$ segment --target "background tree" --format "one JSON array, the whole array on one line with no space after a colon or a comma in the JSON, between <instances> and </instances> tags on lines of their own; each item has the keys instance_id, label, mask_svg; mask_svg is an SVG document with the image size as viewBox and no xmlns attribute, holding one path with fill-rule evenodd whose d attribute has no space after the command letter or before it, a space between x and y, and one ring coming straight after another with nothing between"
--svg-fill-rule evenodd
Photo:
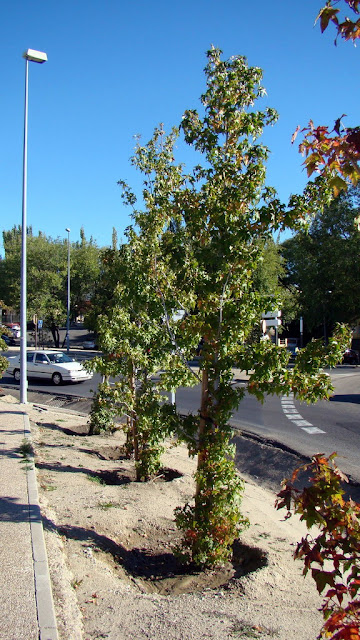
<instances>
[{"instance_id":1,"label":"background tree","mask_svg":"<svg viewBox=\"0 0 360 640\"><path fill-rule=\"evenodd\" d=\"M121 245L119 249L115 247L104 249L99 252L99 265L97 278L94 284L94 292L91 298L91 302L85 315L85 325L88 329L97 333L101 330L97 323L104 310L109 310L113 305L116 287L122 276L122 254L125 245Z\"/></svg>"},{"instance_id":2,"label":"background tree","mask_svg":"<svg viewBox=\"0 0 360 640\"><path fill-rule=\"evenodd\" d=\"M63 239L52 239L41 232L35 237L29 227L27 241L27 304L28 322L32 319L34 314L43 319L44 327L51 330L55 346L59 347L59 327L63 325L66 319L67 299L67 242ZM99 250L91 239L88 243L83 232L81 243L73 243L71 250L71 309L75 311L78 307L80 310L93 293L97 276L99 272ZM20 302L21 227L14 227L9 231L3 231L3 241L5 253L5 257L0 263L0 294L8 306L18 310Z\"/></svg>"},{"instance_id":3,"label":"background tree","mask_svg":"<svg viewBox=\"0 0 360 640\"><path fill-rule=\"evenodd\" d=\"M66 248L63 241L50 239L40 232L38 236L33 236L29 228L27 242L27 304L28 322L35 313L44 320L44 325L51 330L55 345L59 347L59 338L58 327L66 319L66 290L64 286L66 275ZM20 299L20 273L21 251L21 229L14 227L11 231L2 233L5 253L5 258L1 266L4 277L3 286L3 296L7 304L15 309L19 309Z\"/></svg>"},{"instance_id":4,"label":"background tree","mask_svg":"<svg viewBox=\"0 0 360 640\"><path fill-rule=\"evenodd\" d=\"M347 192L343 192L322 213L318 213L312 223L308 233L299 232L292 238L283 243L282 250L287 270L287 281L298 290L299 302L308 330L318 330L320 336L331 331L336 322L355 323L359 317L358 293L360 284L360 266L359 261L360 237L353 220L359 213L358 199L360 192L358 187Z\"/></svg>"},{"instance_id":5,"label":"background tree","mask_svg":"<svg viewBox=\"0 0 360 640\"><path fill-rule=\"evenodd\" d=\"M100 255L101 251L91 237L89 241L86 240L84 228L80 229L80 242L72 243L70 255L71 277L71 286L70 290L71 300L71 314L73 319L79 313L87 313L92 299L94 298L99 277L100 271Z\"/></svg>"},{"instance_id":6,"label":"background tree","mask_svg":"<svg viewBox=\"0 0 360 640\"><path fill-rule=\"evenodd\" d=\"M269 298L269 301L273 300L273 309L278 305L282 312L281 320L282 320L280 331L287 328L301 313L299 309L298 294L296 287L288 281L287 276L285 263L280 243L271 237L261 243L262 248L260 261L253 274L253 284L255 291L258 291L261 295Z\"/></svg>"},{"instance_id":7,"label":"background tree","mask_svg":"<svg viewBox=\"0 0 360 640\"><path fill-rule=\"evenodd\" d=\"M6 357L1 354L0 355L0 379L6 370L9 364L9 362ZM8 349L8 347L4 340L3 340L1 336L0 337L0 352L6 352ZM6 328L8 327L2 327L2 333L11 336L11 331Z\"/></svg>"}]
</instances>

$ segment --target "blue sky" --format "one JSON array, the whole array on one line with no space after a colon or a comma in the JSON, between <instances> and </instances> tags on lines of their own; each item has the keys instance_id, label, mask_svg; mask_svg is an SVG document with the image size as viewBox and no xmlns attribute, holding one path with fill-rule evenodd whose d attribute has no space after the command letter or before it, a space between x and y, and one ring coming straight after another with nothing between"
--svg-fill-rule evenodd
<instances>
[{"instance_id":1,"label":"blue sky","mask_svg":"<svg viewBox=\"0 0 360 640\"><path fill-rule=\"evenodd\" d=\"M316 124L331 124L343 113L347 114L345 125L357 125L360 86L358 75L358 50L352 44L340 42L334 47L334 30L330 28L323 36L313 22L325 0L259 0L255 2L240 0L152 0L60 0L0 0L0 34L2 46L0 61L1 92L0 111L0 231L21 223L22 161L25 63L21 56L28 47L47 52L48 62L43 65L29 64L28 206L28 224L54 238L66 236L65 227L71 227L71 240L78 240L81 226L101 246L111 245L112 227L117 228L119 240L130 223L129 211L122 203L117 181L124 178L138 191L141 186L140 177L130 165L135 134L141 134L144 143L149 139L155 126L163 122L166 129L178 124L185 109L199 107L199 97L204 89L205 51L213 44L223 50L224 56L245 55L250 65L262 67L264 74L263 84L267 91L266 104L278 109L279 123L265 133L264 140L271 150L267 182L276 188L283 200L302 189L306 181L297 147L290 144L291 135L298 124L305 126L311 117ZM183 147L179 145L177 161L188 159Z\"/></svg>"}]
</instances>

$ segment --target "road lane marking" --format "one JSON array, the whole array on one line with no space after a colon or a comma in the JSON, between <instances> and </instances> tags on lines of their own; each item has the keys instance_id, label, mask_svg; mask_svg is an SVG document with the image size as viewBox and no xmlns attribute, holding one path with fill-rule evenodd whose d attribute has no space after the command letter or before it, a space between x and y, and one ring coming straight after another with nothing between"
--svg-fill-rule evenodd
<instances>
[{"instance_id":1,"label":"road lane marking","mask_svg":"<svg viewBox=\"0 0 360 640\"><path fill-rule=\"evenodd\" d=\"M326 432L314 426L309 422L304 419L300 414L296 408L294 404L294 394L290 394L287 396L281 396L281 404L284 415L290 420L297 426L311 435L322 433L326 433Z\"/></svg>"},{"instance_id":2,"label":"road lane marking","mask_svg":"<svg viewBox=\"0 0 360 640\"><path fill-rule=\"evenodd\" d=\"M326 432L316 427L312 426L310 427L306 427L302 429L310 434L326 433Z\"/></svg>"},{"instance_id":3,"label":"road lane marking","mask_svg":"<svg viewBox=\"0 0 360 640\"><path fill-rule=\"evenodd\" d=\"M307 421L302 418L293 421L297 426L306 427L312 427L313 425Z\"/></svg>"}]
</instances>

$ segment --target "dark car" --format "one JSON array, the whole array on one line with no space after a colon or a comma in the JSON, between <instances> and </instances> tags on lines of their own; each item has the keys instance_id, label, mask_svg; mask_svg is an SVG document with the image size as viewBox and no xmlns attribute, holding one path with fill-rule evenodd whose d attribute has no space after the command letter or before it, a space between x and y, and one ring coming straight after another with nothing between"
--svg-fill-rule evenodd
<instances>
[{"instance_id":1,"label":"dark car","mask_svg":"<svg viewBox=\"0 0 360 640\"><path fill-rule=\"evenodd\" d=\"M345 364L355 365L359 364L359 356L358 352L352 349L347 349L344 354L343 357L342 363Z\"/></svg>"},{"instance_id":2,"label":"dark car","mask_svg":"<svg viewBox=\"0 0 360 640\"><path fill-rule=\"evenodd\" d=\"M13 337L11 337L6 334L2 334L1 337L5 343L9 346L15 346L16 344L15 338Z\"/></svg>"}]
</instances>

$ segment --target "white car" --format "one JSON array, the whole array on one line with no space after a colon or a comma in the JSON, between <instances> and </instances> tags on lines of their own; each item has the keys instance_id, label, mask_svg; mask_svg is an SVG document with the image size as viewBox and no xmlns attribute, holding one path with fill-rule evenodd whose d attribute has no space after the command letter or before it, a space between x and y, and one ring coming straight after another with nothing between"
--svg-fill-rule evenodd
<instances>
[{"instance_id":1,"label":"white car","mask_svg":"<svg viewBox=\"0 0 360 640\"><path fill-rule=\"evenodd\" d=\"M20 338L21 333L19 325L13 325L11 328L11 330L13 334L14 338Z\"/></svg>"},{"instance_id":2,"label":"white car","mask_svg":"<svg viewBox=\"0 0 360 640\"><path fill-rule=\"evenodd\" d=\"M35 377L52 381L54 385L59 385L65 382L81 382L92 378L93 372L87 372L85 368L66 354L62 352L51 350L27 351L27 374L29 378ZM20 381L20 355L8 357L9 365L6 371L13 375L16 381Z\"/></svg>"}]
</instances>

